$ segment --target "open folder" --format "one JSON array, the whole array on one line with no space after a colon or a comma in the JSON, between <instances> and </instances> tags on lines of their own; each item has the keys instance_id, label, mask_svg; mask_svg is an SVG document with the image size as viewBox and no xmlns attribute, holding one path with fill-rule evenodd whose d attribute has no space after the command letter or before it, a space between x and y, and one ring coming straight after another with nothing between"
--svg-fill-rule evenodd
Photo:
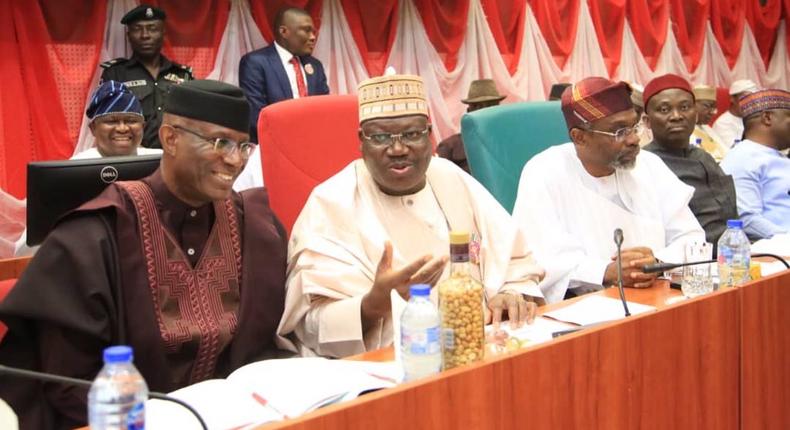
<instances>
[{"instance_id":1,"label":"open folder","mask_svg":"<svg viewBox=\"0 0 790 430\"><path fill-rule=\"evenodd\" d=\"M226 430L244 428L264 423L296 417L326 405L352 399L365 392L395 386L401 370L391 362L374 362L335 360L320 358L294 358L262 361L243 366L232 373L225 379L214 379L201 382L170 393L174 397L184 401L197 410L205 421L209 429ZM175 403L158 400L148 400L146 404L146 429L200 429L199 424L189 411Z\"/></svg>"}]
</instances>

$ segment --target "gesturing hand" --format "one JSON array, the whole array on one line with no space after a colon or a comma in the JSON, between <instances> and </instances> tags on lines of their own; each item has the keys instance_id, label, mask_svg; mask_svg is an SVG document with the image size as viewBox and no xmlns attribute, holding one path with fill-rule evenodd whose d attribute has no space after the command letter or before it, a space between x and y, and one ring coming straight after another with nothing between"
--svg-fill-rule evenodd
<instances>
[{"instance_id":1,"label":"gesturing hand","mask_svg":"<svg viewBox=\"0 0 790 430\"><path fill-rule=\"evenodd\" d=\"M427 284L434 286L439 280L448 260L447 255L437 258L427 255L421 257L398 270L392 268L392 256L393 252L391 243L387 241L384 246L384 251L378 265L373 285L370 290L362 299L362 312L363 320L379 319L387 315L391 311L390 291L394 289L405 299L409 299L409 286L413 284Z\"/></svg>"}]
</instances>

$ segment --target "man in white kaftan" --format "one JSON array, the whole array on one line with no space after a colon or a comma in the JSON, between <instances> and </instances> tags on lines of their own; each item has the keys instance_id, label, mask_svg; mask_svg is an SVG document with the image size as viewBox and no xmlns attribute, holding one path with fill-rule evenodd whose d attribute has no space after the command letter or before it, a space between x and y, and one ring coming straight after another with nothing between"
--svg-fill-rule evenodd
<instances>
[{"instance_id":1,"label":"man in white kaftan","mask_svg":"<svg viewBox=\"0 0 790 430\"><path fill-rule=\"evenodd\" d=\"M704 232L687 206L694 189L682 183L656 155L639 150L639 119L631 107L626 84L614 84L602 78L589 78L574 85L563 99L563 111L574 142L552 147L532 158L526 165L522 173L513 217L523 229L539 263L546 268L547 276L541 285L546 302L555 302L563 299L568 289L587 284L613 285L616 281L616 246L613 239L613 231L619 227L623 232L623 281L625 286L646 287L652 284L654 277L641 272L642 267L658 259L670 262L683 262L683 246L687 240L705 240Z\"/></svg>"},{"instance_id":2,"label":"man in white kaftan","mask_svg":"<svg viewBox=\"0 0 790 430\"><path fill-rule=\"evenodd\" d=\"M431 146L427 136L430 130L423 98L421 108L382 118L365 110L364 81L360 87L362 159L353 162L336 175L314 189L294 226L289 245L286 309L279 330L284 345L298 349L300 353L340 357L385 347L392 343L392 323L389 311L389 291L378 286L387 283L403 295L410 283L420 282L434 284L448 275L449 230L465 230L471 233L472 275L484 284L491 314L496 321L506 309L511 320L523 321L534 317L535 302L543 302L538 283L544 273L535 263L522 235L507 213L482 185L451 162L431 156ZM397 76L372 79L401 85L399 79L416 82L418 77ZM370 302L378 289L387 294L379 296L378 312L370 313ZM422 94L420 82L406 94Z\"/></svg>"}]
</instances>

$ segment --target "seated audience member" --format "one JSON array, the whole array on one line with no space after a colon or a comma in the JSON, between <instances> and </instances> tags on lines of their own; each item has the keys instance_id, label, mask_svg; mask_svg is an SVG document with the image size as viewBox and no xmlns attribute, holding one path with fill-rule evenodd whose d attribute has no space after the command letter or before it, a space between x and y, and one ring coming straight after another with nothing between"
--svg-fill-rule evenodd
<instances>
[{"instance_id":1,"label":"seated audience member","mask_svg":"<svg viewBox=\"0 0 790 430\"><path fill-rule=\"evenodd\" d=\"M737 218L735 191L732 177L724 173L712 156L700 148L689 144L689 137L693 132L697 117L694 95L688 81L678 75L668 74L653 79L645 88L645 96L647 119L655 140L643 149L658 155L675 175L686 184L694 188L694 193L688 205L706 233L706 240L715 245L726 228L727 220Z\"/></svg>"},{"instance_id":2,"label":"seated audience member","mask_svg":"<svg viewBox=\"0 0 790 430\"><path fill-rule=\"evenodd\" d=\"M643 93L644 89L641 85L635 84L629 84L631 88L631 100L642 125L639 129L639 137L640 141L639 143L640 147L644 147L651 142L653 138L650 128L646 126L646 117L644 111Z\"/></svg>"},{"instance_id":3,"label":"seated audience member","mask_svg":"<svg viewBox=\"0 0 790 430\"><path fill-rule=\"evenodd\" d=\"M114 81L106 81L100 85L94 93L85 115L90 119L89 128L95 140L95 146L72 156L72 160L122 156L162 154L162 149L148 148L140 146L142 141L144 124L142 110L139 100L121 83ZM31 247L27 246L27 231L25 230L16 242L14 253L15 257L30 256L37 252L38 246Z\"/></svg>"},{"instance_id":4,"label":"seated audience member","mask_svg":"<svg viewBox=\"0 0 790 430\"><path fill-rule=\"evenodd\" d=\"M90 119L89 128L95 139L95 147L81 152L71 157L71 159L82 159L120 156L162 154L162 149L140 147L143 137L144 119L140 102L122 83L110 80L102 83L95 91L85 114Z\"/></svg>"},{"instance_id":5,"label":"seated audience member","mask_svg":"<svg viewBox=\"0 0 790 430\"><path fill-rule=\"evenodd\" d=\"M513 217L522 227L539 263L546 268L549 287L543 290L548 302L562 300L568 290L568 297L592 289L594 284L612 285L617 282L616 246L613 241L613 232L619 227L624 233L622 255L623 285L631 287L649 287L657 275L642 273L642 266L656 262L656 257L669 262L682 262L684 243L689 239L704 240L704 232L687 206L694 190L680 181L655 154L640 150L638 137L641 124L632 104L627 83L615 83L603 78L591 77L576 83L563 94L562 109L572 142L550 148L532 158L525 166L521 177Z\"/></svg>"},{"instance_id":6,"label":"seated audience member","mask_svg":"<svg viewBox=\"0 0 790 430\"><path fill-rule=\"evenodd\" d=\"M723 113L714 123L712 128L721 138L723 144L729 149L742 139L744 127L738 101L741 96L759 90L758 86L752 80L738 80L733 82L729 89L730 101L730 105L728 111Z\"/></svg>"},{"instance_id":7,"label":"seated audience member","mask_svg":"<svg viewBox=\"0 0 790 430\"><path fill-rule=\"evenodd\" d=\"M371 79L358 84L361 157L314 189L293 228L289 248L286 308L279 330L304 355L315 354L340 357L388 346L392 341L390 293L393 289L406 298L409 285L417 283L435 284L448 275L449 230L465 230L471 233L473 253L472 275L485 285L488 309L496 322L506 309L509 319L519 324L534 317L535 301L543 301L537 285L544 273L534 263L525 241L507 213L481 185L451 162L431 155L430 125L422 79L418 76L395 75Z\"/></svg>"},{"instance_id":8,"label":"seated audience member","mask_svg":"<svg viewBox=\"0 0 790 430\"><path fill-rule=\"evenodd\" d=\"M710 154L719 163L727 153L728 147L724 145L722 138L717 134L709 124L713 117L717 112L716 95L716 91L713 87L702 85L698 85L693 88L697 113L697 118L696 125L690 139L690 143L699 147Z\"/></svg>"},{"instance_id":9,"label":"seated audience member","mask_svg":"<svg viewBox=\"0 0 790 430\"><path fill-rule=\"evenodd\" d=\"M722 169L733 176L737 193L737 208L747 234L754 239L769 238L776 234L790 232L790 160L779 151L790 149L790 92L776 89L768 89L746 95L740 99L740 108L743 113L745 128L745 139L729 152L721 164Z\"/></svg>"},{"instance_id":10,"label":"seated audience member","mask_svg":"<svg viewBox=\"0 0 790 430\"><path fill-rule=\"evenodd\" d=\"M249 156L249 106L240 88L216 81L196 80L172 88L164 108L165 113L159 135L164 151L160 169L143 180L111 184L103 193L59 221L0 307L0 319L10 329L0 344L0 363L90 380L102 367L102 349L110 345L125 344L133 346L136 365L152 391L168 392L209 378L223 377L239 366L276 354L275 332L283 310L287 235L269 207L263 188L237 194L230 187ZM39 384L0 375L0 397L8 401L20 415L22 428L72 428L86 424L87 389L58 384Z\"/></svg>"},{"instance_id":11,"label":"seated audience member","mask_svg":"<svg viewBox=\"0 0 790 430\"><path fill-rule=\"evenodd\" d=\"M467 99L462 100L462 103L468 105L467 112L471 112L488 107L500 105L499 104L506 97L499 94L494 81L490 79L474 80L470 85ZM452 135L440 142L437 147L437 155L443 158L448 159L460 167L469 174L470 172L461 133Z\"/></svg>"}]
</instances>

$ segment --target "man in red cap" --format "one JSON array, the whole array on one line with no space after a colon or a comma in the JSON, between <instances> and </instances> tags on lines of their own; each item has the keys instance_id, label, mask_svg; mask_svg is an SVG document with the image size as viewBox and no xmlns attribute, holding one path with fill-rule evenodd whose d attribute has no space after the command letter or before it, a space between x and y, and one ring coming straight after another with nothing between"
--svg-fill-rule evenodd
<instances>
[{"instance_id":1,"label":"man in red cap","mask_svg":"<svg viewBox=\"0 0 790 430\"><path fill-rule=\"evenodd\" d=\"M725 174L710 154L698 147L689 144L689 139L694 130L697 118L693 89L686 79L674 74L667 74L654 79L646 86L644 94L647 122L653 133L653 141L643 148L658 155L680 180L693 187L695 191L689 203L689 207L705 231L707 241L715 245L726 228L726 220L737 218L735 191L732 177Z\"/></svg>"},{"instance_id":2,"label":"man in red cap","mask_svg":"<svg viewBox=\"0 0 790 430\"><path fill-rule=\"evenodd\" d=\"M513 214L529 238L538 261L546 269L547 275L541 286L547 301L555 301L593 289L595 284L611 285L617 283L617 252L612 237L616 228L623 231L622 255L623 285L634 287L649 287L656 275L642 273L643 266L655 262L657 257L664 261L681 262L683 255L683 246L688 239L704 240L704 232L687 206L694 190L680 181L656 155L639 150L640 119L633 108L628 85L596 77L582 80L566 90L562 98L562 109L572 142L550 148L530 160L523 170Z\"/></svg>"}]
</instances>

